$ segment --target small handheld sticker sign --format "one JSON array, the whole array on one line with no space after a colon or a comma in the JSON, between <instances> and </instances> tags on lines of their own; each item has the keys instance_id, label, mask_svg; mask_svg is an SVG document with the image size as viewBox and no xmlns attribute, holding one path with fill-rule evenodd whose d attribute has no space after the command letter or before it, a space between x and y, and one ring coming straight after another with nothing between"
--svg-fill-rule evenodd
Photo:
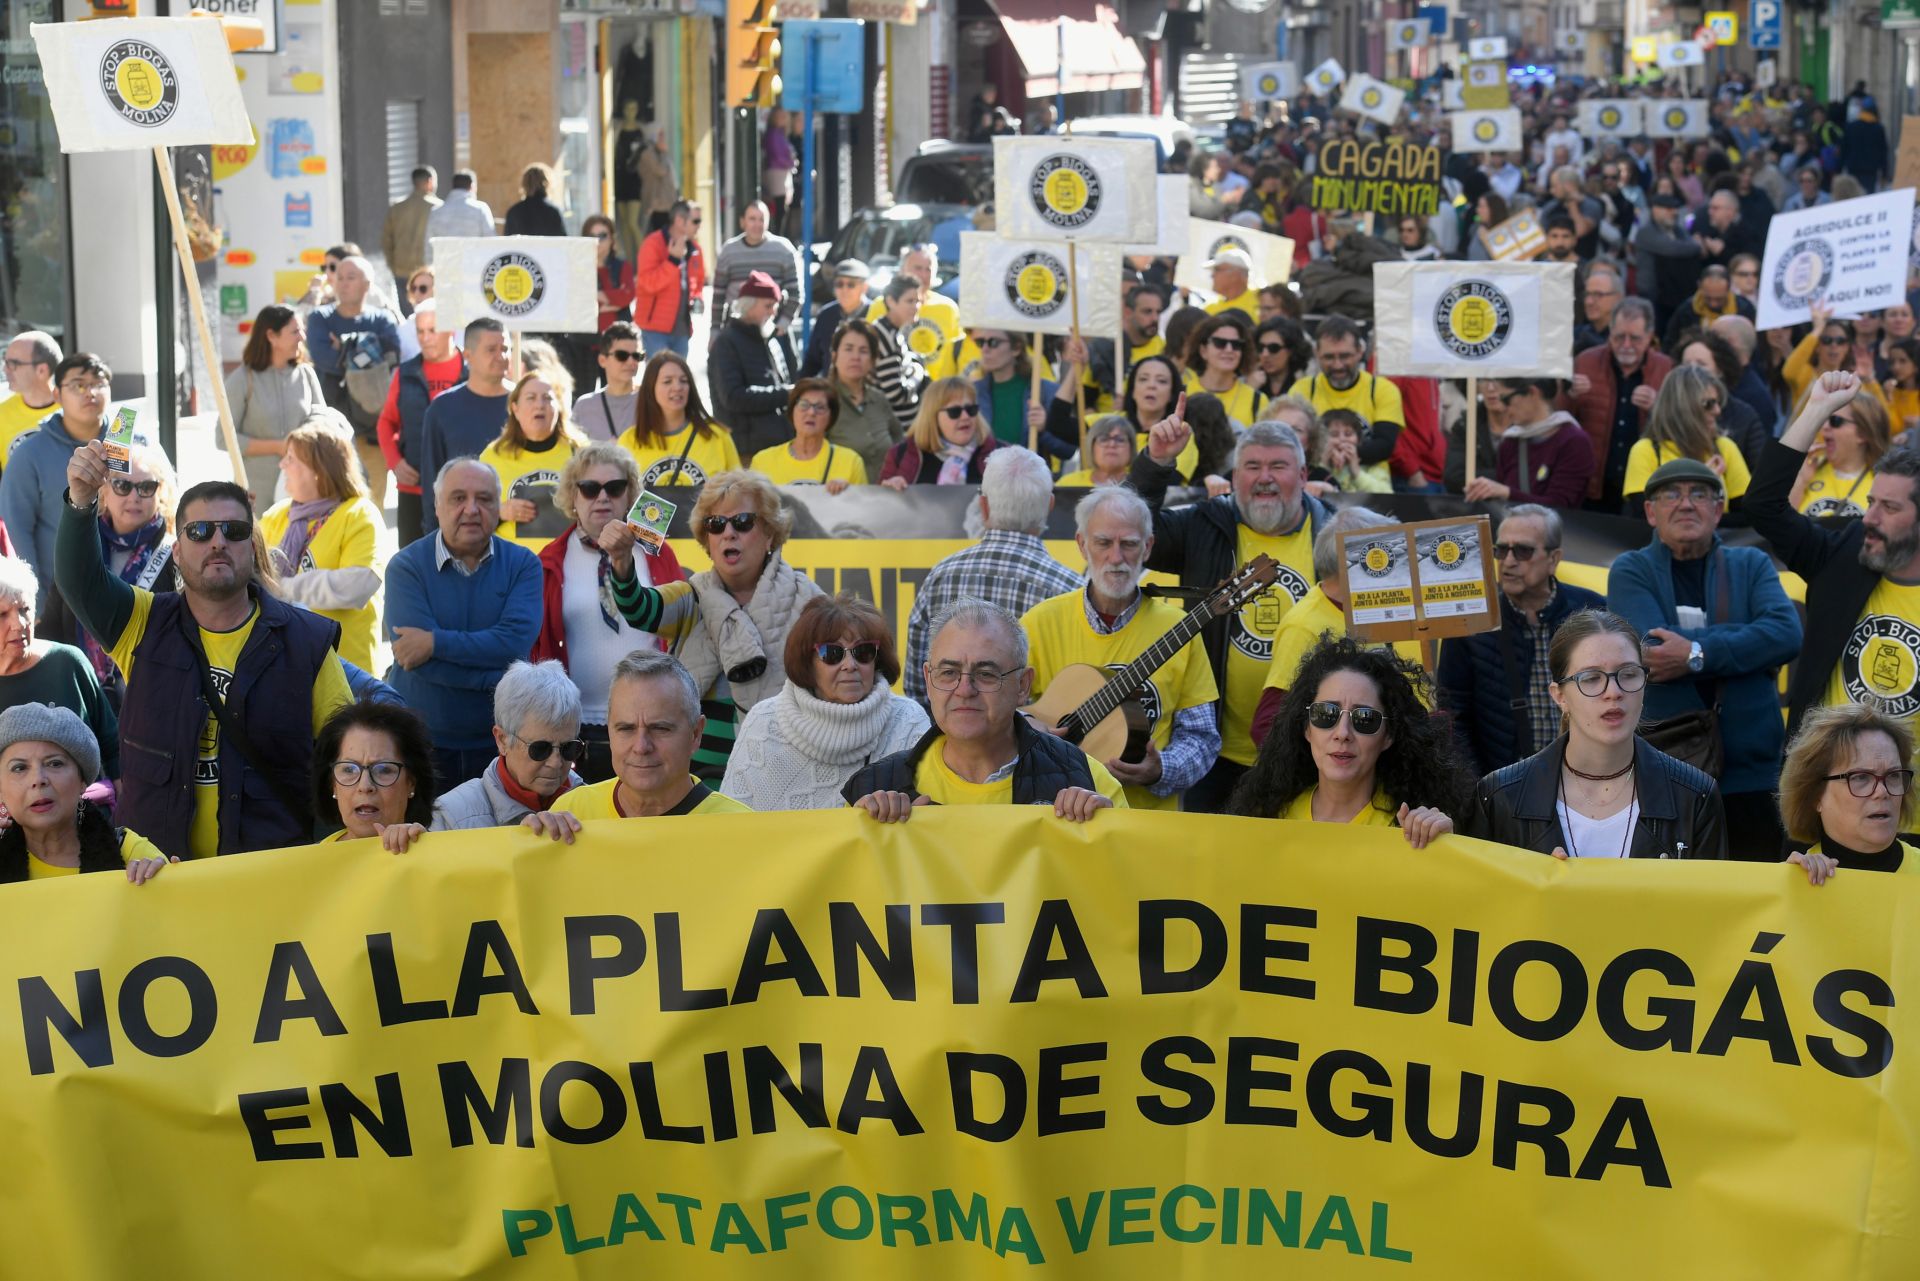
<instances>
[{"instance_id":1,"label":"small handheld sticker sign","mask_svg":"<svg viewBox=\"0 0 1920 1281\"><path fill-rule=\"evenodd\" d=\"M628 513L627 522L636 532L638 541L648 555L657 556L667 537L667 533L676 510L676 505L649 490L644 489Z\"/></svg>"},{"instance_id":2,"label":"small handheld sticker sign","mask_svg":"<svg viewBox=\"0 0 1920 1281\"><path fill-rule=\"evenodd\" d=\"M122 474L131 474L130 450L135 438L136 410L132 407L122 407L103 436L107 457L107 464L109 471Z\"/></svg>"}]
</instances>

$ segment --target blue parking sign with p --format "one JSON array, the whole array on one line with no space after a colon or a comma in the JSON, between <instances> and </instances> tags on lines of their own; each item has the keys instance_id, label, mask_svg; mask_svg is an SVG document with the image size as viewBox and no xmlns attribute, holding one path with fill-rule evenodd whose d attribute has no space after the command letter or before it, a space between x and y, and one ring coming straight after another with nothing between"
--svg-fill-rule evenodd
<instances>
[{"instance_id":1,"label":"blue parking sign with p","mask_svg":"<svg viewBox=\"0 0 1920 1281\"><path fill-rule=\"evenodd\" d=\"M1757 50L1781 48L1782 39L1782 7L1785 0L1751 0L1749 27L1750 47Z\"/></svg>"}]
</instances>

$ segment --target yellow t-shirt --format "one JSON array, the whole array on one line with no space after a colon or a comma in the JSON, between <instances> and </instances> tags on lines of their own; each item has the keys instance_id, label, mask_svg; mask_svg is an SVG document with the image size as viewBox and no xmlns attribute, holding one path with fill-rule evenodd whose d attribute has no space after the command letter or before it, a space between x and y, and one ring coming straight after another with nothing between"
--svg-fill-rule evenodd
<instances>
[{"instance_id":1,"label":"yellow t-shirt","mask_svg":"<svg viewBox=\"0 0 1920 1281\"><path fill-rule=\"evenodd\" d=\"M335 510L315 532L296 572L362 567L381 572L377 550L378 533L385 522L370 501L364 496ZM369 673L374 667L379 594L357 609L314 611L341 624L340 656ZM262 535L269 548L277 546L289 525L291 500L276 504L261 516Z\"/></svg>"},{"instance_id":2,"label":"yellow t-shirt","mask_svg":"<svg viewBox=\"0 0 1920 1281\"><path fill-rule=\"evenodd\" d=\"M1220 400L1229 418L1243 425L1249 425L1258 420L1259 410L1265 399L1261 393L1243 380L1237 380L1226 393L1209 393L1201 383L1199 375L1190 370L1185 375L1185 391L1190 396L1206 393L1215 395ZM1184 450L1181 459L1186 457Z\"/></svg>"},{"instance_id":3,"label":"yellow t-shirt","mask_svg":"<svg viewBox=\"0 0 1920 1281\"><path fill-rule=\"evenodd\" d=\"M1217 315L1229 310L1239 310L1251 319L1258 320L1258 292L1250 288L1235 298L1221 298L1206 304L1205 309L1208 313Z\"/></svg>"},{"instance_id":4,"label":"yellow t-shirt","mask_svg":"<svg viewBox=\"0 0 1920 1281\"><path fill-rule=\"evenodd\" d=\"M536 552L544 548L573 522L553 504L561 473L576 450L575 444L563 434L546 451L507 451L496 441L481 452L478 459L494 469L500 480L502 501L520 499L533 502L536 514L534 521L500 520L498 535Z\"/></svg>"},{"instance_id":5,"label":"yellow t-shirt","mask_svg":"<svg viewBox=\"0 0 1920 1281\"><path fill-rule=\"evenodd\" d=\"M58 402L39 408L29 407L22 396L13 394L0 401L0 469L19 440L47 417L59 410Z\"/></svg>"},{"instance_id":6,"label":"yellow t-shirt","mask_svg":"<svg viewBox=\"0 0 1920 1281\"><path fill-rule=\"evenodd\" d=\"M628 817L619 811L615 794L618 784L617 778L590 785L574 787L557 798L550 807L553 812L571 812L582 821ZM687 809L677 811L682 814L718 814L750 812L750 807L717 791L709 790L697 800L693 800L706 785L689 774L689 782L695 788L682 803L693 802Z\"/></svg>"},{"instance_id":7,"label":"yellow t-shirt","mask_svg":"<svg viewBox=\"0 0 1920 1281\"><path fill-rule=\"evenodd\" d=\"M1622 493L1628 496L1644 493L1647 480L1662 463L1681 457L1675 449L1663 444L1657 448L1652 441L1643 438L1635 442L1630 451ZM1728 436L1716 436L1716 446L1725 467L1722 477L1725 490L1725 502L1744 496L1750 481L1750 471L1743 457Z\"/></svg>"},{"instance_id":8,"label":"yellow t-shirt","mask_svg":"<svg viewBox=\"0 0 1920 1281\"><path fill-rule=\"evenodd\" d=\"M804 461L793 458L790 445L760 450L753 456L752 469L761 472L777 484L797 484L820 485L834 479L844 480L852 485L864 485L869 483L864 461L856 451L828 444L815 457Z\"/></svg>"},{"instance_id":9,"label":"yellow t-shirt","mask_svg":"<svg viewBox=\"0 0 1920 1281\"><path fill-rule=\"evenodd\" d=\"M1404 426L1406 421L1400 389L1388 379L1362 370L1353 386L1344 391L1336 390L1323 374L1299 378L1288 390L1289 394L1303 397L1313 404L1316 412L1323 415L1331 409L1347 409L1356 413L1369 423L1384 421Z\"/></svg>"},{"instance_id":10,"label":"yellow t-shirt","mask_svg":"<svg viewBox=\"0 0 1920 1281\"><path fill-rule=\"evenodd\" d=\"M1917 725L1915 713L1920 713L1920 584L1903 585L1883 576L1871 593L1863 613L1852 630L1829 680L1824 705L1871 704L1889 716Z\"/></svg>"},{"instance_id":11,"label":"yellow t-shirt","mask_svg":"<svg viewBox=\"0 0 1920 1281\"><path fill-rule=\"evenodd\" d=\"M1249 601L1230 621L1227 653L1225 703L1222 716L1222 758L1244 765L1252 765L1257 752L1251 738L1252 721L1271 665L1275 638L1287 613L1312 590L1312 522L1303 514L1299 528L1288 534L1270 536L1258 534L1242 523L1237 529L1236 563L1242 565L1263 551L1279 563L1279 577L1275 585Z\"/></svg>"},{"instance_id":12,"label":"yellow t-shirt","mask_svg":"<svg viewBox=\"0 0 1920 1281\"><path fill-rule=\"evenodd\" d=\"M1852 518L1864 517L1875 474L1870 468L1854 478L1845 478L1835 472L1830 463L1823 461L1816 470L1803 495L1799 510L1810 517L1837 516Z\"/></svg>"},{"instance_id":13,"label":"yellow t-shirt","mask_svg":"<svg viewBox=\"0 0 1920 1281\"><path fill-rule=\"evenodd\" d=\"M1174 461L1174 467L1179 476L1190 481L1195 479L1193 474L1198 466L1198 449L1197 440L1190 435L1188 441ZM1136 435L1137 452L1148 453L1149 433L1141 432Z\"/></svg>"},{"instance_id":14,"label":"yellow t-shirt","mask_svg":"<svg viewBox=\"0 0 1920 1281\"><path fill-rule=\"evenodd\" d=\"M1186 611L1165 599L1146 599L1124 627L1110 634L1097 633L1087 619L1085 589L1050 598L1033 607L1022 619L1030 641L1030 663L1035 668L1034 694L1037 699L1065 667L1081 663L1117 673L1181 621ZM1218 693L1206 653L1197 639L1187 643L1152 675L1138 696L1149 718L1151 742L1163 751L1170 742L1174 717L1180 711L1216 702ZM1177 810L1179 795L1157 796L1146 787L1126 786L1125 792L1131 808Z\"/></svg>"},{"instance_id":15,"label":"yellow t-shirt","mask_svg":"<svg viewBox=\"0 0 1920 1281\"><path fill-rule=\"evenodd\" d=\"M165 859L164 853L150 841L127 829L123 834L120 851L123 863L129 863L137 859L152 858ZM28 865L28 877L29 881L50 879L78 874L80 868L53 865L43 862L29 850Z\"/></svg>"},{"instance_id":16,"label":"yellow t-shirt","mask_svg":"<svg viewBox=\"0 0 1920 1281\"><path fill-rule=\"evenodd\" d=\"M966 368L971 360L977 360L979 350L967 339L964 346L972 351L958 349L963 336L957 305L943 295L923 290L923 301L916 321L903 332L904 341L933 379L951 376ZM865 318L870 324L884 315L886 306L883 296L872 301Z\"/></svg>"},{"instance_id":17,"label":"yellow t-shirt","mask_svg":"<svg viewBox=\"0 0 1920 1281\"><path fill-rule=\"evenodd\" d=\"M1346 634L1345 611L1330 599L1319 584L1315 584L1308 594L1283 616L1273 641L1272 656L1263 687L1287 691L1307 652L1319 643L1322 633L1330 631L1337 636ZM1418 642L1393 642L1390 647L1398 654L1417 663L1423 661Z\"/></svg>"},{"instance_id":18,"label":"yellow t-shirt","mask_svg":"<svg viewBox=\"0 0 1920 1281\"><path fill-rule=\"evenodd\" d=\"M1916 849L1914 845L1904 842L1899 842L1904 852L1899 866L1893 874L1920 874L1920 849ZM1809 853L1824 853L1821 843L1816 843L1809 848Z\"/></svg>"},{"instance_id":19,"label":"yellow t-shirt","mask_svg":"<svg viewBox=\"0 0 1920 1281\"><path fill-rule=\"evenodd\" d=\"M695 438L677 483L689 486L703 485L710 477L723 471L738 469L743 466L729 430L714 423L705 435ZM628 428L617 441L634 456L642 473L642 488L659 488L667 485L681 450L686 444L684 431L669 438L665 449L644 447L640 444L636 428Z\"/></svg>"},{"instance_id":20,"label":"yellow t-shirt","mask_svg":"<svg viewBox=\"0 0 1920 1281\"><path fill-rule=\"evenodd\" d=\"M195 779L195 812L189 834L188 853L191 858L210 857L219 853L219 723L210 710L199 737ZM259 612L257 606L242 625L228 632L213 632L201 627L199 635L217 688L224 696ZM316 735L332 713L352 702L352 693L336 652L319 669L311 697L311 728ZM132 678L131 664L150 617L154 593L135 586L133 610L121 635L110 645L109 654L129 682Z\"/></svg>"},{"instance_id":21,"label":"yellow t-shirt","mask_svg":"<svg viewBox=\"0 0 1920 1281\"><path fill-rule=\"evenodd\" d=\"M931 744L921 759L915 775L915 789L935 804L952 805L1011 804L1013 793L1012 772L995 782L980 784L962 778L945 763L943 752L945 739L943 734ZM1127 808L1129 804L1124 789L1101 762L1087 758L1095 790L1108 799L1117 808Z\"/></svg>"},{"instance_id":22,"label":"yellow t-shirt","mask_svg":"<svg viewBox=\"0 0 1920 1281\"><path fill-rule=\"evenodd\" d=\"M1909 419L1920 418L1920 390L1909 390L1889 384L1885 389L1891 418L1890 427L1891 434L1896 437L1907 429Z\"/></svg>"},{"instance_id":23,"label":"yellow t-shirt","mask_svg":"<svg viewBox=\"0 0 1920 1281\"><path fill-rule=\"evenodd\" d=\"M1397 806L1378 786L1371 802L1347 822L1351 825L1397 828ZM1280 815L1284 820L1313 821L1312 804L1317 788L1309 788L1294 798Z\"/></svg>"}]
</instances>

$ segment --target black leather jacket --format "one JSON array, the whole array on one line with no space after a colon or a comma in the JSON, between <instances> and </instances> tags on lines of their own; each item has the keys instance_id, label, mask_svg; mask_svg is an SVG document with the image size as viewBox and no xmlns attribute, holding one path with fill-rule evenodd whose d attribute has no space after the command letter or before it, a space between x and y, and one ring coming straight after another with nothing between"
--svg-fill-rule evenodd
<instances>
[{"instance_id":1,"label":"black leather jacket","mask_svg":"<svg viewBox=\"0 0 1920 1281\"><path fill-rule=\"evenodd\" d=\"M1635 739L1635 770L1639 814L1628 851L1631 858L1726 858L1726 829L1722 803L1715 780L1701 771L1655 749L1644 740ZM1485 776L1477 785L1470 809L1458 826L1460 834L1545 853L1567 845L1556 811L1567 737L1563 735L1537 754Z\"/></svg>"}]
</instances>

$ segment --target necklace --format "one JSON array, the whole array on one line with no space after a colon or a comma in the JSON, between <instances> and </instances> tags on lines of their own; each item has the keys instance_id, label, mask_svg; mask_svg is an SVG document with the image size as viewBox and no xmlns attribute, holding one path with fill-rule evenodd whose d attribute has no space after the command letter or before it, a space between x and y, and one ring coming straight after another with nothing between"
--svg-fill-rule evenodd
<instances>
[{"instance_id":1,"label":"necklace","mask_svg":"<svg viewBox=\"0 0 1920 1281\"><path fill-rule=\"evenodd\" d=\"M1632 820L1634 809L1637 802L1637 775L1628 805L1621 813L1628 819L1623 825L1623 835L1618 857L1625 859L1635 824ZM1573 824L1569 821L1562 824L1569 857L1575 859L1580 858L1573 832ZM1567 803L1563 781L1560 798L1560 806L1565 812L1563 818L1577 812ZM1604 777L1615 778L1621 775L1616 774ZM1585 779L1593 776L1579 775Z\"/></svg>"},{"instance_id":2,"label":"necklace","mask_svg":"<svg viewBox=\"0 0 1920 1281\"><path fill-rule=\"evenodd\" d=\"M1620 769L1610 774L1592 774L1586 773L1573 766L1563 758L1563 765L1566 770L1582 780L1596 782L1609 781L1619 778L1633 770L1634 766L1634 761L1630 759L1628 763Z\"/></svg>"}]
</instances>

